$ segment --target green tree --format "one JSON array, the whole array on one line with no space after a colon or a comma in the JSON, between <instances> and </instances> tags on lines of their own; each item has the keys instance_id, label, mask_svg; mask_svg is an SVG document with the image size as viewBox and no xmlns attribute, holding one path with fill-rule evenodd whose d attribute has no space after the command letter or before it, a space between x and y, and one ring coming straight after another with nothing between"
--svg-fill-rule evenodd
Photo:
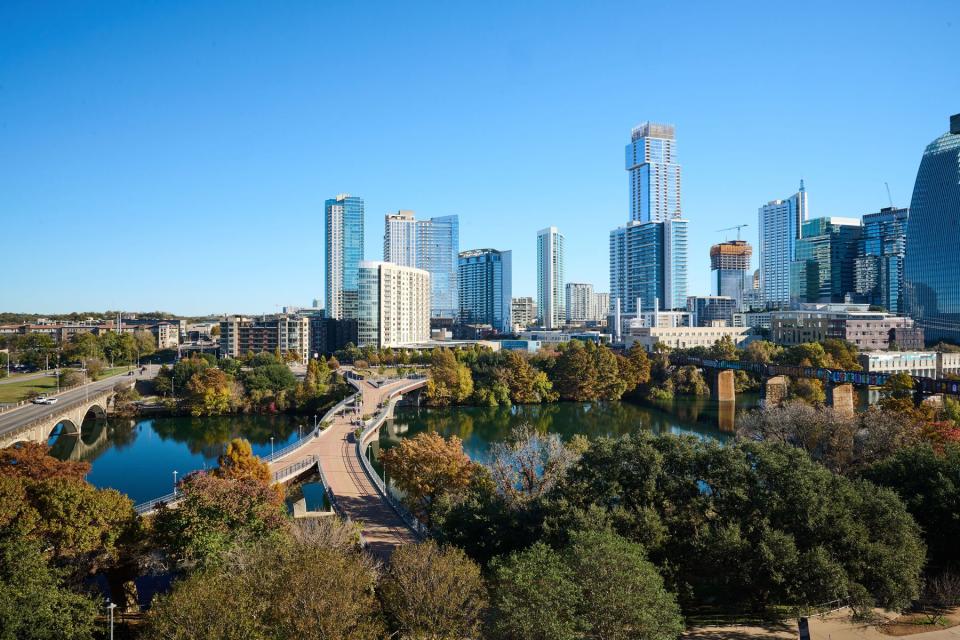
<instances>
[{"instance_id":1,"label":"green tree","mask_svg":"<svg viewBox=\"0 0 960 640\"><path fill-rule=\"evenodd\" d=\"M791 379L789 388L790 396L797 399L812 405L823 405L826 401L826 395L823 383L820 379L798 377Z\"/></svg>"},{"instance_id":2,"label":"green tree","mask_svg":"<svg viewBox=\"0 0 960 640\"><path fill-rule=\"evenodd\" d=\"M749 343L744 350L742 357L745 361L768 364L775 362L779 359L783 351L782 347L766 340L756 340Z\"/></svg>"},{"instance_id":3,"label":"green tree","mask_svg":"<svg viewBox=\"0 0 960 640\"><path fill-rule=\"evenodd\" d=\"M0 538L0 640L59 640L63 638L82 640L92 639L97 606L90 598L65 588L60 572L50 566L41 551L39 541L20 537Z\"/></svg>"},{"instance_id":4,"label":"green tree","mask_svg":"<svg viewBox=\"0 0 960 640\"><path fill-rule=\"evenodd\" d=\"M202 371L194 374L187 383L188 399L192 415L197 416L210 415L220 415L230 412L239 400L239 394L232 379L226 374L217 368L207 368Z\"/></svg>"},{"instance_id":5,"label":"green tree","mask_svg":"<svg viewBox=\"0 0 960 640\"><path fill-rule=\"evenodd\" d=\"M553 390L551 382L545 373L534 368L530 363L528 358L516 351L507 351L506 358L507 381L511 401L516 404L535 404L543 402L550 402L556 399L557 395Z\"/></svg>"},{"instance_id":6,"label":"green tree","mask_svg":"<svg viewBox=\"0 0 960 640\"><path fill-rule=\"evenodd\" d=\"M833 367L845 370L858 371L862 368L858 361L859 349L853 344L844 340L836 339L826 339L822 343L825 352L829 355L833 362Z\"/></svg>"},{"instance_id":7,"label":"green tree","mask_svg":"<svg viewBox=\"0 0 960 640\"><path fill-rule=\"evenodd\" d=\"M607 640L642 638L652 640L671 640L677 638L685 628L675 596L664 588L663 580L654 565L647 560L643 547L610 531L576 532L567 553L567 561L582 593L577 604L579 616L588 630L587 637Z\"/></svg>"},{"instance_id":8,"label":"green tree","mask_svg":"<svg viewBox=\"0 0 960 640\"><path fill-rule=\"evenodd\" d=\"M712 359L727 360L740 360L740 352L733 340L730 336L725 335L714 343L707 351L707 357Z\"/></svg>"},{"instance_id":9,"label":"green tree","mask_svg":"<svg viewBox=\"0 0 960 640\"><path fill-rule=\"evenodd\" d=\"M155 354L157 347L157 341L153 334L149 331L141 330L136 330L133 335L136 354L141 358Z\"/></svg>"},{"instance_id":10,"label":"green tree","mask_svg":"<svg viewBox=\"0 0 960 640\"><path fill-rule=\"evenodd\" d=\"M580 637L577 610L582 594L577 583L577 577L561 555L543 543L537 543L525 550L494 560L492 564L493 579L491 589L493 612L493 629L496 637L506 640L573 640Z\"/></svg>"},{"instance_id":11,"label":"green tree","mask_svg":"<svg viewBox=\"0 0 960 640\"><path fill-rule=\"evenodd\" d=\"M380 593L385 613L400 637L437 640L454 640L477 637L487 603L486 588L478 565L468 558L462 550L450 546L442 547L431 541L403 546L394 551L386 574L380 585Z\"/></svg>"},{"instance_id":12,"label":"green tree","mask_svg":"<svg viewBox=\"0 0 960 640\"><path fill-rule=\"evenodd\" d=\"M599 396L599 379L595 360L582 341L575 340L566 344L558 357L552 371L552 380L554 387L561 399L580 402L596 400Z\"/></svg>"},{"instance_id":13,"label":"green tree","mask_svg":"<svg viewBox=\"0 0 960 640\"><path fill-rule=\"evenodd\" d=\"M473 382L470 370L468 366L457 361L452 351L438 348L433 350L431 357L430 379L428 380L426 395L428 403L437 406L444 406L460 403L470 397L473 392Z\"/></svg>"}]
</instances>

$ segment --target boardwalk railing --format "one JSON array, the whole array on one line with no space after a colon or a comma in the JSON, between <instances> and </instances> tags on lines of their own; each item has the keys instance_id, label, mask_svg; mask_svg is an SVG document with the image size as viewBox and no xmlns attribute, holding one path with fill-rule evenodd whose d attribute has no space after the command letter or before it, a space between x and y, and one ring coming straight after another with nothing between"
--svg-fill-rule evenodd
<instances>
[{"instance_id":1,"label":"boardwalk railing","mask_svg":"<svg viewBox=\"0 0 960 640\"><path fill-rule=\"evenodd\" d=\"M311 455L293 464L283 468L277 471L272 474L272 479L274 483L280 483L291 477L297 475L304 470L312 466L317 465L318 461L317 456Z\"/></svg>"},{"instance_id":2,"label":"boardwalk railing","mask_svg":"<svg viewBox=\"0 0 960 640\"><path fill-rule=\"evenodd\" d=\"M271 454L261 458L264 462L271 463L276 461L288 455L307 443L313 438L318 436L325 430L321 427L331 419L348 404L354 401L359 392L351 395L345 398L336 404L323 415L316 428L310 431L307 435L280 449Z\"/></svg>"},{"instance_id":3,"label":"boardwalk railing","mask_svg":"<svg viewBox=\"0 0 960 640\"><path fill-rule=\"evenodd\" d=\"M134 509L138 515L144 515L153 511L162 503L169 504L179 499L180 495L177 491L145 502L135 505Z\"/></svg>"}]
</instances>

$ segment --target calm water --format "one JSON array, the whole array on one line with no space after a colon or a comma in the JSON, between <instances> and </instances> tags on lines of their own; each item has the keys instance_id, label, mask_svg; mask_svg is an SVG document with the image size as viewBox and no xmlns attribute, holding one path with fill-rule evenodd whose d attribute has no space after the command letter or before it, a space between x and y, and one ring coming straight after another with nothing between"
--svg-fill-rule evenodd
<instances>
[{"instance_id":1,"label":"calm water","mask_svg":"<svg viewBox=\"0 0 960 640\"><path fill-rule=\"evenodd\" d=\"M721 409L716 402L706 398L683 398L657 405L641 405L627 402L565 403L503 407L453 407L440 409L397 407L394 418L386 423L372 454L376 461L380 449L390 448L402 439L426 431L435 431L444 436L456 435L463 440L465 451L475 461L486 461L491 443L504 440L513 427L525 423L534 424L538 429L556 433L566 440L576 434L583 434L589 437L616 436L642 431L663 434L691 435L722 441L732 437L735 426L735 412L756 407L759 396L755 394L739 394L735 407L728 406Z\"/></svg>"},{"instance_id":2,"label":"calm water","mask_svg":"<svg viewBox=\"0 0 960 640\"><path fill-rule=\"evenodd\" d=\"M86 460L93 465L88 480L96 486L113 488L127 494L136 504L172 492L174 470L180 478L191 471L215 466L218 457L232 438L241 437L250 441L256 454L265 456L271 452L271 435L277 450L298 438L298 424L303 424L305 433L312 425L312 416L248 415L242 416L195 418L189 417L157 417L84 422L82 436L55 435L51 440L54 455L62 459ZM658 405L641 405L625 402L569 403L488 408L484 407L457 407L442 409L398 407L394 418L386 423L372 452L375 461L381 448L388 448L403 438L428 430L460 437L469 456L476 461L485 461L491 443L504 439L515 425L529 422L546 431L559 433L565 440L578 433L592 437L613 436L644 430L659 434L689 434L722 441L730 437L734 430L735 412L731 406L721 412L716 402L706 398L685 398ZM758 398L756 394L739 394L737 401L737 411L756 406Z\"/></svg>"},{"instance_id":3,"label":"calm water","mask_svg":"<svg viewBox=\"0 0 960 640\"><path fill-rule=\"evenodd\" d=\"M178 479L190 471L216 466L218 457L232 438L240 437L249 440L256 455L269 455L271 451L271 435L274 439L273 446L277 450L298 439L298 425L303 424L305 434L312 426L312 416L260 415L197 418L189 417L158 417L96 421L89 419L84 423L81 437L55 434L51 439L52 453L62 459L85 460L93 465L87 479L96 486L116 489L128 495L136 504L172 492L174 472L178 471Z\"/></svg>"}]
</instances>

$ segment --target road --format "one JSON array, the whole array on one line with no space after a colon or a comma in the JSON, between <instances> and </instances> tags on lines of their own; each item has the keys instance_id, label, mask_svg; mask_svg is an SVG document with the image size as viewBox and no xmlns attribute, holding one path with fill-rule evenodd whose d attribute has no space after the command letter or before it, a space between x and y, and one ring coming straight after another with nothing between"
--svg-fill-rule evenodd
<instances>
[{"instance_id":1,"label":"road","mask_svg":"<svg viewBox=\"0 0 960 640\"><path fill-rule=\"evenodd\" d=\"M23 425L47 414L56 411L59 405L85 398L87 394L112 388L119 382L154 378L160 367L156 365L146 365L146 373L133 376L124 375L112 376L56 394L47 394L59 399L58 404L52 405L41 405L27 404L0 414L0 435L4 434Z\"/></svg>"},{"instance_id":2,"label":"road","mask_svg":"<svg viewBox=\"0 0 960 640\"><path fill-rule=\"evenodd\" d=\"M37 372L25 374L12 374L11 376L0 379L0 385L4 384L8 384L32 380L51 376L56 370L46 370ZM65 366L63 370L67 370Z\"/></svg>"}]
</instances>

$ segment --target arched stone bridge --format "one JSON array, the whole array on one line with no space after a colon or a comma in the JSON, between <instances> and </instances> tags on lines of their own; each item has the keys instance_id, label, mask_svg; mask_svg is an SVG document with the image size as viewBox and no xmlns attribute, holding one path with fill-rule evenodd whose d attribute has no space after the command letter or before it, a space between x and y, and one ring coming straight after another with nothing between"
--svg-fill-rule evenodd
<instances>
[{"instance_id":1,"label":"arched stone bridge","mask_svg":"<svg viewBox=\"0 0 960 640\"><path fill-rule=\"evenodd\" d=\"M80 435L85 417L92 412L97 418L105 417L108 411L113 408L113 402L115 394L113 386L105 389L89 390L72 399L65 398L52 405L32 405L11 412L2 417L10 423L0 434L0 449L17 443L26 441L40 443L46 443L57 425L63 423L62 433Z\"/></svg>"}]
</instances>

